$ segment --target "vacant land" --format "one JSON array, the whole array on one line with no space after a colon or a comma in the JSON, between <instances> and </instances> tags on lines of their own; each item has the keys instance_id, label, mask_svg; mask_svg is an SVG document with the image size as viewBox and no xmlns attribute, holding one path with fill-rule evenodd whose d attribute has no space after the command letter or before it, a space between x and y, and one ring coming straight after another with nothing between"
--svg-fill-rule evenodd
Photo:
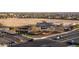
<instances>
[{"instance_id":1,"label":"vacant land","mask_svg":"<svg viewBox=\"0 0 79 59\"><path fill-rule=\"evenodd\" d=\"M72 24L76 23L79 24L79 21L77 20L67 20L55 19L40 19L28 18L24 19L14 18L9 18L7 19L0 19L0 23L1 23L5 26L10 26L15 27L27 25L36 24L38 22L46 21L49 22L57 24L59 24L63 23L65 25Z\"/></svg>"}]
</instances>

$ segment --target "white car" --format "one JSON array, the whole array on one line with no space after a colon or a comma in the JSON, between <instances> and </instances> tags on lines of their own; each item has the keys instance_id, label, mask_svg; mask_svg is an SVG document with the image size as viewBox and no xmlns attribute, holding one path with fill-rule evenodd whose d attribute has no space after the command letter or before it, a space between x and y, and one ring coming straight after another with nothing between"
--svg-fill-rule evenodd
<instances>
[{"instance_id":1,"label":"white car","mask_svg":"<svg viewBox=\"0 0 79 59\"><path fill-rule=\"evenodd\" d=\"M59 40L63 38L63 36L57 36L53 39L58 40Z\"/></svg>"}]
</instances>

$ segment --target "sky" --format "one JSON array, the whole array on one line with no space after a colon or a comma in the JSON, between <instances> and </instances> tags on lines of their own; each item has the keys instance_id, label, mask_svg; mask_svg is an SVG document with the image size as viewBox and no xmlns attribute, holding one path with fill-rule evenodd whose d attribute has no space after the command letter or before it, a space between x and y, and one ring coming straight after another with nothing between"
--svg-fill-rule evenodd
<instances>
[{"instance_id":1,"label":"sky","mask_svg":"<svg viewBox=\"0 0 79 59\"><path fill-rule=\"evenodd\" d=\"M78 8L79 2L78 0L0 0L0 11L3 12L74 12L72 11L77 12L79 11L79 6Z\"/></svg>"}]
</instances>

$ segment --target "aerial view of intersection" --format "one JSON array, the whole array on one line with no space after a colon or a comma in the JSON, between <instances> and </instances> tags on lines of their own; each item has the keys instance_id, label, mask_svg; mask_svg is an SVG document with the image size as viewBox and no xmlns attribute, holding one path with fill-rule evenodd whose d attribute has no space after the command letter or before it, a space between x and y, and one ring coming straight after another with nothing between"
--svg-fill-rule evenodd
<instances>
[{"instance_id":1,"label":"aerial view of intersection","mask_svg":"<svg viewBox=\"0 0 79 59\"><path fill-rule=\"evenodd\" d=\"M0 12L0 47L79 47L79 12Z\"/></svg>"}]
</instances>

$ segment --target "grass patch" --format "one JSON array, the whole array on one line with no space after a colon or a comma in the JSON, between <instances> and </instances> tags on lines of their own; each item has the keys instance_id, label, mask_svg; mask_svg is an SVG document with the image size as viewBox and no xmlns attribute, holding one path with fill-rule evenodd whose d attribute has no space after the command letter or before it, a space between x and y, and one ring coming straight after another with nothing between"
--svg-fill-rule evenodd
<instances>
[{"instance_id":1,"label":"grass patch","mask_svg":"<svg viewBox=\"0 0 79 59\"><path fill-rule=\"evenodd\" d=\"M79 47L79 45L74 45L77 47Z\"/></svg>"},{"instance_id":2,"label":"grass patch","mask_svg":"<svg viewBox=\"0 0 79 59\"><path fill-rule=\"evenodd\" d=\"M23 34L23 36L30 38L32 38L32 35L28 34Z\"/></svg>"}]
</instances>

